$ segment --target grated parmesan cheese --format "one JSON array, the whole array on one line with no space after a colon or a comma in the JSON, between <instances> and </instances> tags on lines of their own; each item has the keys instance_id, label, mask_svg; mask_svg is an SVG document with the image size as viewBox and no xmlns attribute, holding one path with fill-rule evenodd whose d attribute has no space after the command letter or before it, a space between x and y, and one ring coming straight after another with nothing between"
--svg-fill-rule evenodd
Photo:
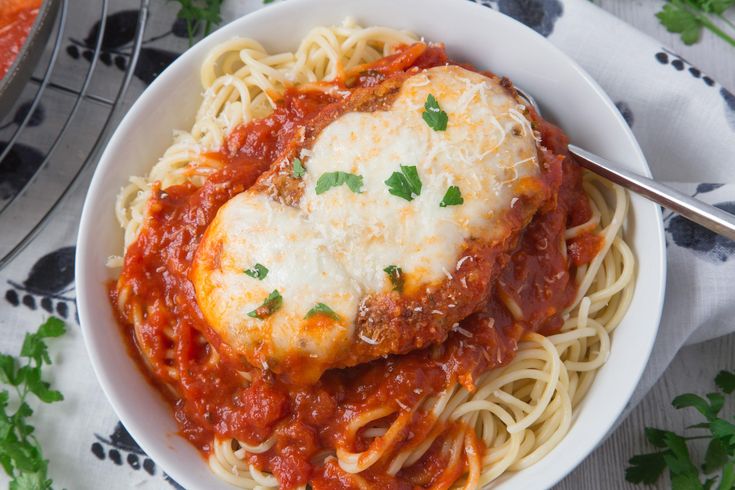
<instances>
[{"instance_id":1,"label":"grated parmesan cheese","mask_svg":"<svg viewBox=\"0 0 735 490\"><path fill-rule=\"evenodd\" d=\"M452 330L468 338L474 337L473 336L473 334L467 330L458 325L460 323L456 323L452 326Z\"/></svg>"},{"instance_id":2,"label":"grated parmesan cheese","mask_svg":"<svg viewBox=\"0 0 735 490\"><path fill-rule=\"evenodd\" d=\"M377 345L379 342L375 339L370 338L362 334L359 334L358 337L364 342L370 345Z\"/></svg>"},{"instance_id":3,"label":"grated parmesan cheese","mask_svg":"<svg viewBox=\"0 0 735 490\"><path fill-rule=\"evenodd\" d=\"M457 262L456 267L456 271L459 271L464 262L468 260L472 260L472 257L470 256L464 256Z\"/></svg>"}]
</instances>

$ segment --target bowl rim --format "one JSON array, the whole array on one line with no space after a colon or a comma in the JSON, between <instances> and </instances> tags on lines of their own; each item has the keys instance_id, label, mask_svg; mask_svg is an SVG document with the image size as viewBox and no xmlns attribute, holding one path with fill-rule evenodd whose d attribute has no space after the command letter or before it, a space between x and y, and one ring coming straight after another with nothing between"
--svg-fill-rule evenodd
<instances>
[{"instance_id":1,"label":"bowl rim","mask_svg":"<svg viewBox=\"0 0 735 490\"><path fill-rule=\"evenodd\" d=\"M141 416L124 398L116 385L114 376L105 365L103 353L96 348L92 332L94 317L85 292L102 285L89 283L89 270L100 265L90 263L88 250L94 247L95 230L91 217L92 209L102 193L110 191L101 187L102 176L113 161L109 150L119 145L119 141L139 117L138 112L153 101L156 90L177 67L185 65L227 38L237 35L238 25L255 23L264 18L282 15L307 7L320 5L320 0L289 0L258 9L223 26L185 52L156 79L135 102L123 119L108 142L96 168L85 199L77 240L75 280L77 287L77 305L84 343L96 376L115 413L144 451L178 482L192 489L189 471L169 454L158 452L148 440L148 436L137 421ZM657 209L657 225L654 231L658 262L653 265L660 272L654 279L657 284L655 301L649 302L655 325L650 326L651 335L641 346L641 351L646 353L639 360L640 364L618 400L610 401L615 416L605 421L604 428L586 438L580 450L562 467L551 468L545 475L545 484L552 486L573 470L610 434L638 384L650 357L661 319L663 309L667 274L664 231L660 208L651 203ZM524 29L540 39L574 71L576 75L592 89L597 97L611 110L631 144L633 153L645 169L642 173L650 177L650 168L632 132L611 100L595 80L572 59L542 36L519 22L496 11L466 0L430 0L444 3L443 8L463 8L478 15L499 16L495 21L515 24L515 29ZM639 282L639 268L636 264L636 282ZM540 465L548 455L534 465Z\"/></svg>"}]
</instances>

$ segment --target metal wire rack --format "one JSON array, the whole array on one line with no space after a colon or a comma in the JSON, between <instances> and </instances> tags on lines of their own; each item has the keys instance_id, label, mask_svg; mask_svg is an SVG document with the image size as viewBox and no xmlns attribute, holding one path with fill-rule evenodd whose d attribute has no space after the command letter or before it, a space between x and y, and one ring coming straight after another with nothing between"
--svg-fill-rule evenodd
<instances>
[{"instance_id":1,"label":"metal wire rack","mask_svg":"<svg viewBox=\"0 0 735 490\"><path fill-rule=\"evenodd\" d=\"M106 21L110 7L110 0L99 0L97 7L100 13L96 29L85 39L86 49L84 54L89 63L87 69L74 70L73 76L59 74L60 55L65 41L79 34L71 24L80 16L89 17L90 3L73 0L62 0L54 29L44 55L30 81L4 121L0 122L0 165L13 169L18 179L0 190L0 269L8 265L38 234L74 189L81 176L91 170L107 137L132 79L139 56L149 11L149 0L141 0L133 41L126 49L124 63L127 67L117 75L113 84L107 75L96 91L92 90L94 80L104 78L99 76L100 59L104 52ZM53 111L55 124L46 126L41 132L35 127L34 118L42 104ZM33 154L31 169L27 161L19 161L19 155Z\"/></svg>"}]
</instances>

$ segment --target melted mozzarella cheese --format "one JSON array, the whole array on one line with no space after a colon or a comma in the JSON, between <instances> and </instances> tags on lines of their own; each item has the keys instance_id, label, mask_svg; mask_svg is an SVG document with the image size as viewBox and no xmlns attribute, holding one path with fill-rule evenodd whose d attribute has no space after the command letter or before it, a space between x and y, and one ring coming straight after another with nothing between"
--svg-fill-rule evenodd
<instances>
[{"instance_id":1,"label":"melted mozzarella cheese","mask_svg":"<svg viewBox=\"0 0 735 490\"><path fill-rule=\"evenodd\" d=\"M507 236L504 218L518 193L520 179L539 175L535 139L520 105L497 81L458 67L446 66L426 70L406 80L390 110L367 113L347 113L330 124L317 137L311 150L302 152L306 173L303 179L304 193L296 209L247 190L221 207L198 250L193 273L198 303L208 322L227 342L256 365L305 355L326 366L354 341L354 322L360 302L368 294L389 292L393 287L384 269L391 264L402 268L408 289L435 284L450 277L468 239L481 239L490 243ZM391 195L385 182L401 165L416 166L423 189L410 201ZM344 184L317 195L315 189L319 176L337 170L363 176L362 192L355 193ZM435 131L421 118L428 94L432 94L449 117L446 131ZM282 308L264 319L248 317L274 289L284 298ZM463 205L439 207L449 186L459 186L464 200ZM338 322L321 315L305 320L306 313L318 303L325 303L340 316ZM263 281L249 277L243 271L261 263L270 270Z\"/></svg>"},{"instance_id":2,"label":"melted mozzarella cheese","mask_svg":"<svg viewBox=\"0 0 735 490\"><path fill-rule=\"evenodd\" d=\"M246 191L234 197L220 210L208 229L198 251L193 270L193 281L196 287L199 306L207 319L229 345L241 352L253 353L260 350L257 356L247 356L257 365L268 359L279 359L279 352L301 352L315 359L346 344L352 336L352 320L362 293L349 275L332 259L322 236L306 221L298 210L273 201L267 196ZM281 309L262 319L249 316L276 289L283 298ZM304 319L306 313L318 303L328 304L340 317L340 321L325 318ZM261 281L244 273L260 263L269 270Z\"/></svg>"},{"instance_id":3,"label":"melted mozzarella cheese","mask_svg":"<svg viewBox=\"0 0 735 490\"><path fill-rule=\"evenodd\" d=\"M490 242L505 236L504 217L516 192L515 188L521 178L539 174L535 143L530 128L521 128L517 120L518 104L497 81L458 67L446 66L431 69L407 79L390 111L346 114L323 130L313 146L310 158L306 161L305 190L300 206L311 223L330 243L335 257L367 292L387 290L393 287L383 269L389 265L401 266L409 289L446 278L443 270L451 270L468 238L480 238ZM410 201L390 194L385 182L401 165L416 166L422 185L421 193ZM323 173L342 171L364 176L363 192L356 194L344 185L317 196L315 183ZM421 118L428 94L433 94L448 117L447 131L435 131ZM461 206L439 206L449 186L459 186L464 202Z\"/></svg>"}]
</instances>

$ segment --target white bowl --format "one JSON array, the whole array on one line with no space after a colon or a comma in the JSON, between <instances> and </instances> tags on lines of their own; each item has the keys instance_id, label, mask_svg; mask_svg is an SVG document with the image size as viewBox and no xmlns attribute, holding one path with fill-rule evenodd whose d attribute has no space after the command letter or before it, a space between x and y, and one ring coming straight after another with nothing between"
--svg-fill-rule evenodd
<instances>
[{"instance_id":1,"label":"white bowl","mask_svg":"<svg viewBox=\"0 0 735 490\"><path fill-rule=\"evenodd\" d=\"M411 30L429 40L445 42L451 59L466 61L510 78L542 102L545 117L559 124L575 143L644 175L651 175L641 151L625 121L598 85L577 65L539 35L514 20L495 11L464 0L290 0L263 9L235 21L201 41L167 68L132 107L111 139L94 175L83 211L76 258L76 278L79 313L86 346L101 385L121 421L144 450L175 480L190 490L232 488L213 475L195 448L178 435L171 408L148 382L128 354L107 296L106 284L117 272L104 267L108 256L121 253L122 232L113 215L115 195L131 175L144 175L172 141L172 129L189 129L201 100L199 68L207 52L217 44L236 36L258 38L269 50L294 50L311 26L337 24L350 15L363 25L382 25ZM664 295L665 274L664 235L658 207L634 195L627 234L638 260L636 292L628 312L614 333L610 358L598 374L565 439L538 463L503 480L497 487L507 489L545 488L553 485L579 464L603 439L626 405L646 365L657 332Z\"/></svg>"}]
</instances>

